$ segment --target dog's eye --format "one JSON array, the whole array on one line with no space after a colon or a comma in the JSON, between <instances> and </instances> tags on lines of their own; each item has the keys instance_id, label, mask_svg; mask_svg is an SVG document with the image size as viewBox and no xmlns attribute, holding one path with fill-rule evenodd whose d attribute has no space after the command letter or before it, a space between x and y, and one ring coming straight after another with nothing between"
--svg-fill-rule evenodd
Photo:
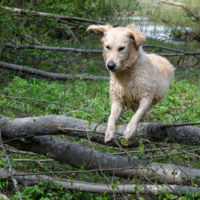
<instances>
[{"instance_id":1,"label":"dog's eye","mask_svg":"<svg viewBox=\"0 0 200 200\"><path fill-rule=\"evenodd\" d=\"M124 50L126 48L124 47L120 47L119 50L120 51Z\"/></svg>"},{"instance_id":2,"label":"dog's eye","mask_svg":"<svg viewBox=\"0 0 200 200\"><path fill-rule=\"evenodd\" d=\"M110 47L108 46L105 47L109 50L110 50Z\"/></svg>"}]
</instances>

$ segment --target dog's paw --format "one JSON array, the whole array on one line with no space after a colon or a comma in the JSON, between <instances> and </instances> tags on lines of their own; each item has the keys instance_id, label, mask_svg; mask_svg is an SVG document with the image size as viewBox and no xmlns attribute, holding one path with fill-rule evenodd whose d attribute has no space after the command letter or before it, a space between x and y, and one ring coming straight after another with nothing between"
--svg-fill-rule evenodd
<instances>
[{"instance_id":1,"label":"dog's paw","mask_svg":"<svg viewBox=\"0 0 200 200\"><path fill-rule=\"evenodd\" d=\"M115 136L115 130L111 129L112 130L107 130L105 136L104 140L105 142L106 143L112 140Z\"/></svg>"},{"instance_id":2,"label":"dog's paw","mask_svg":"<svg viewBox=\"0 0 200 200\"><path fill-rule=\"evenodd\" d=\"M135 135L137 129L137 125L135 125L129 126L129 124L124 132L124 136L126 140L128 140L132 139Z\"/></svg>"}]
</instances>

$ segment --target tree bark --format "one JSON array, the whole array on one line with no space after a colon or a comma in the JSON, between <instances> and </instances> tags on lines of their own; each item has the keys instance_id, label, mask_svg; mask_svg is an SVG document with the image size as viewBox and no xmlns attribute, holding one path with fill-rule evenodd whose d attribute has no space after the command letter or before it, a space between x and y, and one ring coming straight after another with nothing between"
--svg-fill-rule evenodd
<instances>
[{"instance_id":1,"label":"tree bark","mask_svg":"<svg viewBox=\"0 0 200 200\"><path fill-rule=\"evenodd\" d=\"M102 171L106 171L110 174L120 177L128 178L127 177L131 178L135 177L140 178L142 177L147 180L156 181L166 184L176 184L191 185L191 180L196 179L195 184L200 185L200 169L191 168L173 164L168 164L158 163L154 162L150 163L146 160L141 160L134 156L131 160L127 157L120 156L116 155L112 155L93 150L89 148L85 147L53 137L47 136L36 136L28 143L23 142L25 141L19 140L11 140L5 143L20 150L26 151L30 151L47 156L61 162L71 165L71 166L79 168L80 166L84 166L84 169L88 170L95 169L105 169Z\"/></svg>"},{"instance_id":2,"label":"tree bark","mask_svg":"<svg viewBox=\"0 0 200 200\"><path fill-rule=\"evenodd\" d=\"M31 117L10 119L9 117L0 116L0 124L2 135L11 138L17 138L37 136L50 135L68 135L74 137L78 137L82 138L87 139L87 131L90 138L90 140L104 145L104 134L106 130L106 126L98 125L95 123L88 124L88 121L71 117L58 115L46 115L48 116ZM116 138L117 142L123 147L126 148L135 147L139 146L137 138L146 139L153 142L160 142L173 143L184 144L194 146L200 146L200 127L184 126L184 124L170 124L150 123L139 123L138 128L136 134L136 139L134 138L125 145L123 144L122 140L124 140L123 133L127 125L118 126L116 130L117 135ZM106 145L119 147L114 141L106 144ZM95 127L97 127L95 133L94 131Z\"/></svg>"},{"instance_id":3,"label":"tree bark","mask_svg":"<svg viewBox=\"0 0 200 200\"><path fill-rule=\"evenodd\" d=\"M192 191L200 189L200 188L184 186L174 185L168 185L164 190L162 186L158 185L148 185L142 184L144 185L128 184L120 184L115 186L117 187L113 188L112 189L112 185L108 184L101 184L85 182L73 180L65 179L60 179L53 177L42 175L34 176L36 175L25 175L27 176L21 175L15 175L15 177L19 183L23 184L25 186L31 186L37 184L39 184L38 178L40 178L44 180L42 181L48 182L50 181L55 183L55 185L60 184L66 189L69 190L73 190L82 192L97 193L105 193L105 191L109 194L114 194L112 193L118 194L127 193L132 194L136 194L137 190L136 188L138 188L142 185L141 191L140 189L139 194L149 195L153 195L164 194L167 190L170 194L179 195L183 193L187 194L188 193ZM0 168L0 177L2 178L6 178L6 179L10 178L7 170L2 168ZM15 173L20 174L19 172L15 172Z\"/></svg>"}]
</instances>

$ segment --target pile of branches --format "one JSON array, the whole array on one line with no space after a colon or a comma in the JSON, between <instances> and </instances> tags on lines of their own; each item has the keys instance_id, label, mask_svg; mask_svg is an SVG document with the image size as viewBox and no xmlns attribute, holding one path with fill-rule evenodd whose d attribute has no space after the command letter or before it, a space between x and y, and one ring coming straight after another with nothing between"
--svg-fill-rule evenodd
<instances>
[{"instance_id":1,"label":"pile of branches","mask_svg":"<svg viewBox=\"0 0 200 200\"><path fill-rule=\"evenodd\" d=\"M182 153L194 156L198 156L192 146L200 146L200 128L190 126L200 124L200 122L177 124L143 123L139 124L136 136L133 140L125 144L122 134L125 129L124 125L117 128L117 137L108 144L104 144L104 138L105 126L93 123L89 125L88 121L83 120L70 117L55 115L43 116L11 119L3 116L0 117L1 139L0 140L1 144L0 148L4 151L9 166L9 170L0 168L0 177L5 178L12 179L20 197L20 194L17 183L27 186L38 184L40 178L45 182L51 181L62 184L64 189L93 193L104 193L106 190L108 194L121 194L125 197L126 193L138 194L137 188L140 187L139 194L149 196L168 193L176 195L185 194L200 189L200 170L194 168L182 166L171 157L173 164L166 164L154 162L154 159L163 155L163 154L156 155L157 152L163 152L164 156L168 155L167 151L171 149L176 149ZM81 165L86 170L68 171L49 171L40 163L46 160L28 159L14 159L19 162L36 162L45 170L42 172L37 172L37 176L33 173L27 173L15 171L10 164L8 152L21 154L38 155L44 155L50 158L45 161L60 161L78 169ZM97 171L107 181L107 184L100 184L75 180L62 179L56 177L46 176L49 174L92 173ZM106 179L104 172L108 173L114 177L121 177L127 180L134 177L140 179L142 183L134 184L119 184L113 188L111 182ZM82 138L88 141L92 148L81 146L58 138L51 135L64 135ZM112 154L108 154L95 150L96 144L100 144L112 146L119 149L119 153ZM159 142L164 142L164 144L159 143L159 149L144 149L143 152L139 151L130 151L130 148L134 148L146 143L156 143ZM167 143L174 143L185 144L185 146L175 148L167 146ZM130 153L138 153L143 154L142 158L134 157ZM154 152L155 156L149 158L144 155L149 152ZM184 150L185 147L191 147L191 151ZM11 147L18 149L14 151ZM162 187L163 183L167 187Z\"/></svg>"}]
</instances>

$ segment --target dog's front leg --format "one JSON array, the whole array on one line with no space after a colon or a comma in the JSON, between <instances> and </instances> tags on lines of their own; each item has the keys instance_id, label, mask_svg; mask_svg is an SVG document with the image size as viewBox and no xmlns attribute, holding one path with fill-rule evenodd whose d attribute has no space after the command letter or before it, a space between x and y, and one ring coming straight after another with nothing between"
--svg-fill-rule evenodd
<instances>
[{"instance_id":1,"label":"dog's front leg","mask_svg":"<svg viewBox=\"0 0 200 200\"><path fill-rule=\"evenodd\" d=\"M115 137L115 127L119 117L122 112L123 108L123 107L122 103L117 102L113 102L111 108L111 112L108 122L107 130L105 136L105 142L107 142L111 140L111 139Z\"/></svg>"},{"instance_id":2,"label":"dog's front leg","mask_svg":"<svg viewBox=\"0 0 200 200\"><path fill-rule=\"evenodd\" d=\"M143 116L145 113L149 108L152 102L152 100L147 98L143 97L140 101L138 110L136 112L133 116L131 120L127 126L125 131L124 134L124 138L125 136L126 140L128 140L132 139L135 135L137 128L138 124L140 120Z\"/></svg>"}]
</instances>

